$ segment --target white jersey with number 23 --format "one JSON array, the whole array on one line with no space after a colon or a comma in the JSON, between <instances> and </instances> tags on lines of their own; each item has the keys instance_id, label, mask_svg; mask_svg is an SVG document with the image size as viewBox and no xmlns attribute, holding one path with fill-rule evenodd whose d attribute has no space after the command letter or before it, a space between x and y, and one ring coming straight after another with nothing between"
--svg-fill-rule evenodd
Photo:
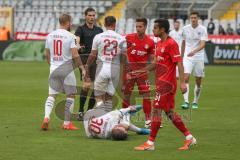
<instances>
[{"instance_id":1,"label":"white jersey with number 23","mask_svg":"<svg viewBox=\"0 0 240 160\"><path fill-rule=\"evenodd\" d=\"M120 59L119 55L125 51L126 49L126 43L125 38L121 35L112 30L108 30L95 36L93 41L92 50L97 50L98 52L97 60L98 62L109 63L115 63L119 64L120 63Z\"/></svg>"}]
</instances>

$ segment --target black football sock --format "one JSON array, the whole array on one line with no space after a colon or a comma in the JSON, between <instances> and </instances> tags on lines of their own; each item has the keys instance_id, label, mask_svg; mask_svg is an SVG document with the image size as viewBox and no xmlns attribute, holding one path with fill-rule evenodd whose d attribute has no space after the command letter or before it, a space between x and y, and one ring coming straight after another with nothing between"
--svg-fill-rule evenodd
<instances>
[{"instance_id":1,"label":"black football sock","mask_svg":"<svg viewBox=\"0 0 240 160\"><path fill-rule=\"evenodd\" d=\"M79 105L79 112L84 112L84 106L86 102L87 96L87 94L88 92L81 90L80 94Z\"/></svg>"},{"instance_id":2,"label":"black football sock","mask_svg":"<svg viewBox=\"0 0 240 160\"><path fill-rule=\"evenodd\" d=\"M94 106L96 101L95 100L94 92L93 90L90 98L89 97L88 110L89 110L93 108Z\"/></svg>"}]
</instances>

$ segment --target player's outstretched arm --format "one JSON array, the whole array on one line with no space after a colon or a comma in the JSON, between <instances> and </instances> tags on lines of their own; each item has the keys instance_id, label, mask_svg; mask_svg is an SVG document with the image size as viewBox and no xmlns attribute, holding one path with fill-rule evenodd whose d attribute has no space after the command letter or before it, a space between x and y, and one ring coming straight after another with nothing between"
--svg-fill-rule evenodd
<instances>
[{"instance_id":1,"label":"player's outstretched arm","mask_svg":"<svg viewBox=\"0 0 240 160\"><path fill-rule=\"evenodd\" d=\"M140 135L149 135L150 133L150 129L142 128L140 128L136 126L135 125L130 123L129 128L128 127L129 131L130 131L134 132Z\"/></svg>"},{"instance_id":2,"label":"player's outstretched arm","mask_svg":"<svg viewBox=\"0 0 240 160\"><path fill-rule=\"evenodd\" d=\"M120 60L122 67L123 65L123 70L127 70L128 68L128 59L127 54L125 51L122 55L121 53L120 59L121 61Z\"/></svg>"},{"instance_id":3,"label":"player's outstretched arm","mask_svg":"<svg viewBox=\"0 0 240 160\"><path fill-rule=\"evenodd\" d=\"M203 40L201 40L200 43L199 47L198 47L192 51L188 54L189 57L193 56L198 52L205 48L205 41Z\"/></svg>"},{"instance_id":4,"label":"player's outstretched arm","mask_svg":"<svg viewBox=\"0 0 240 160\"><path fill-rule=\"evenodd\" d=\"M82 63L80 56L79 56L77 48L72 48L71 50L73 59L75 63L76 66L80 69L81 69L83 77L87 76L86 75L86 71Z\"/></svg>"},{"instance_id":5,"label":"player's outstretched arm","mask_svg":"<svg viewBox=\"0 0 240 160\"><path fill-rule=\"evenodd\" d=\"M78 43L76 43L78 51L82 52L85 47L83 44L81 47L80 42L80 37L78 36L76 36L76 42Z\"/></svg>"},{"instance_id":6,"label":"player's outstretched arm","mask_svg":"<svg viewBox=\"0 0 240 160\"><path fill-rule=\"evenodd\" d=\"M88 57L86 64L87 74L89 70L89 68L93 63L95 60L97 56L98 52L97 50L92 50L89 56Z\"/></svg>"},{"instance_id":7,"label":"player's outstretched arm","mask_svg":"<svg viewBox=\"0 0 240 160\"><path fill-rule=\"evenodd\" d=\"M182 61L181 62L177 62L178 69L179 73L180 87L180 88L183 95L187 90L184 78L184 69Z\"/></svg>"},{"instance_id":8,"label":"player's outstretched arm","mask_svg":"<svg viewBox=\"0 0 240 160\"><path fill-rule=\"evenodd\" d=\"M131 106L127 108L123 108L119 110L122 114L132 113L133 114L141 110L142 109L142 105L134 105L132 106Z\"/></svg>"},{"instance_id":9,"label":"player's outstretched arm","mask_svg":"<svg viewBox=\"0 0 240 160\"><path fill-rule=\"evenodd\" d=\"M155 69L156 65L156 59L155 55L151 55L150 59L150 61L151 59L150 64L143 68L139 70L131 71L133 72L131 73L136 75L136 77L140 76L144 74L149 74L147 73Z\"/></svg>"},{"instance_id":10,"label":"player's outstretched arm","mask_svg":"<svg viewBox=\"0 0 240 160\"><path fill-rule=\"evenodd\" d=\"M47 47L45 50L45 54L46 58L48 64L50 65L50 51Z\"/></svg>"},{"instance_id":11,"label":"player's outstretched arm","mask_svg":"<svg viewBox=\"0 0 240 160\"><path fill-rule=\"evenodd\" d=\"M182 41L181 50L181 57L184 57L185 48L186 44L186 41L184 40Z\"/></svg>"},{"instance_id":12,"label":"player's outstretched arm","mask_svg":"<svg viewBox=\"0 0 240 160\"><path fill-rule=\"evenodd\" d=\"M151 54L150 57L150 64L146 66L145 70L147 71L151 71L155 69L156 65L156 58L154 54Z\"/></svg>"}]
</instances>

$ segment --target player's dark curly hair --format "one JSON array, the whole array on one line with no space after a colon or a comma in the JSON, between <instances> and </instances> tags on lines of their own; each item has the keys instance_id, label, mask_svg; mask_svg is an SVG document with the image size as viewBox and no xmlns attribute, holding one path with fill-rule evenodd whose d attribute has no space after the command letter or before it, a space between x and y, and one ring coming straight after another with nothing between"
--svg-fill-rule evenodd
<instances>
[{"instance_id":1,"label":"player's dark curly hair","mask_svg":"<svg viewBox=\"0 0 240 160\"><path fill-rule=\"evenodd\" d=\"M128 136L128 134L122 130L120 129L113 129L112 132L112 139L118 141L122 140L126 140Z\"/></svg>"},{"instance_id":2,"label":"player's dark curly hair","mask_svg":"<svg viewBox=\"0 0 240 160\"><path fill-rule=\"evenodd\" d=\"M159 28L164 28L166 33L169 33L170 25L168 20L166 19L157 19L153 22L156 23L157 23Z\"/></svg>"}]
</instances>

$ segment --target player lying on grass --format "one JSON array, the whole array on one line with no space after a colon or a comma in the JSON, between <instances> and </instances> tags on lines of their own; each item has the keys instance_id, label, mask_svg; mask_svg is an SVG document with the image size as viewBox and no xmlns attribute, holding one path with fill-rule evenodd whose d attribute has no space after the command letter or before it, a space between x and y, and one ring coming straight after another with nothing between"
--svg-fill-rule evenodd
<instances>
[{"instance_id":1,"label":"player lying on grass","mask_svg":"<svg viewBox=\"0 0 240 160\"><path fill-rule=\"evenodd\" d=\"M151 130L143 128L139 128L134 125L130 123L130 116L142 109L142 106L130 106L129 108L121 109L113 111L106 113L104 104L101 104L103 105L97 107L97 108L87 111L84 117L84 126L87 137L98 138L103 139L124 140L126 140L128 135L128 131L132 131L137 133L138 134L143 135L147 135L151 132L149 131Z\"/></svg>"},{"instance_id":2,"label":"player lying on grass","mask_svg":"<svg viewBox=\"0 0 240 160\"><path fill-rule=\"evenodd\" d=\"M46 55L49 66L50 64L49 87L49 95L46 101L45 106L45 115L43 123L41 127L44 130L48 130L48 127L50 119L50 115L52 111L54 104L56 96L60 93L65 93L66 95L65 113L64 122L62 128L68 130L75 130L77 129L70 120L70 116L74 106L75 95L77 91L76 86L76 80L74 72L75 67L73 62L75 62L77 67L81 70L83 75L85 76L86 72L79 56L78 53L75 36L69 32L71 28L72 20L71 16L67 14L62 14L59 19L60 24L60 28L50 33L47 38L46 43Z\"/></svg>"}]
</instances>

